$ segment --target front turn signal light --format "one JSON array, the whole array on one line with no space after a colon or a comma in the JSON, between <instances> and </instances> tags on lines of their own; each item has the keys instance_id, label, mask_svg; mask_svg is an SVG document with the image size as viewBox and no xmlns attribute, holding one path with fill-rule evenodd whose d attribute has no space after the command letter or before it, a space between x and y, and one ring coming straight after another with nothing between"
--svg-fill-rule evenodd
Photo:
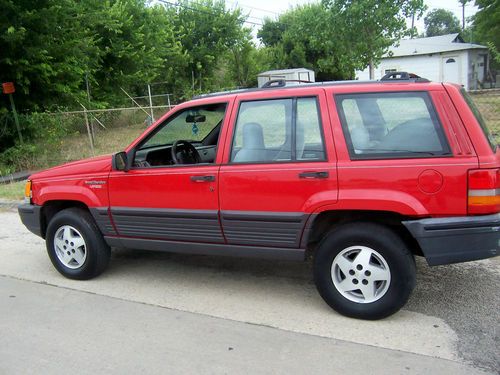
<instances>
[{"instance_id":1,"label":"front turn signal light","mask_svg":"<svg viewBox=\"0 0 500 375\"><path fill-rule=\"evenodd\" d=\"M28 180L25 185L24 195L24 199L26 203L30 203L31 202L32 194L32 182L29 180Z\"/></svg>"}]
</instances>

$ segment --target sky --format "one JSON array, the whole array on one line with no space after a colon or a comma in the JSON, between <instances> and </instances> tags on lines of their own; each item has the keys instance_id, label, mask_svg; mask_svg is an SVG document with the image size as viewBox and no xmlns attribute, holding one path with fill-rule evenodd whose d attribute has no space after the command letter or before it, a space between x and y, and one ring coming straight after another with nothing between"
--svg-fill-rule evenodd
<instances>
[{"instance_id":1,"label":"sky","mask_svg":"<svg viewBox=\"0 0 500 375\"><path fill-rule=\"evenodd\" d=\"M248 15L247 26L251 26L258 29L260 25L265 17L275 18L280 14L292 7L311 2L316 2L320 0L232 0L225 0L228 7L234 7L239 6ZM461 5L458 0L424 0L428 7L428 11L437 8L443 8L453 12L461 22L462 16L462 10ZM473 1L469 3L465 6L465 14L466 18L472 15L478 10ZM424 31L423 16L421 20L416 21L416 25L420 33Z\"/></svg>"}]
</instances>

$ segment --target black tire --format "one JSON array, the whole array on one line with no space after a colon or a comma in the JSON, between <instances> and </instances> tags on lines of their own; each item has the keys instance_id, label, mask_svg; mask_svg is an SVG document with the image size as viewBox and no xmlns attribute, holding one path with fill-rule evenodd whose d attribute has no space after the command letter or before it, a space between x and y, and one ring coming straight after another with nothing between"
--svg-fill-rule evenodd
<instances>
[{"instance_id":1,"label":"black tire","mask_svg":"<svg viewBox=\"0 0 500 375\"><path fill-rule=\"evenodd\" d=\"M64 276L71 279L85 280L93 278L102 273L108 265L110 257L110 248L105 241L93 218L88 211L80 208L68 208L57 213L50 221L47 229L46 238L47 251L52 263L57 270ZM67 266L56 252L56 247L54 246L56 233L63 233L62 227L69 227L84 240L84 247L79 248L81 253L85 255L80 266L76 260L69 261ZM70 243L67 248L69 256L71 251L75 254L75 248L70 247L74 243ZM66 253L66 246L64 251Z\"/></svg>"},{"instance_id":2,"label":"black tire","mask_svg":"<svg viewBox=\"0 0 500 375\"><path fill-rule=\"evenodd\" d=\"M314 262L314 280L319 293L328 305L341 314L349 317L373 320L384 318L397 312L407 301L415 286L416 280L416 270L414 258L401 238L392 230L384 226L372 223L351 223L342 225L329 232L320 243L316 252ZM350 262L350 253L354 257L352 265L356 267L356 257L364 248L365 254L374 254L374 257L370 255L370 262L387 274L387 267L390 274L389 282L371 281L365 280L364 272L371 276L370 272L350 268L352 263L346 263L349 270L349 275L344 275L340 266L335 266L332 276L332 264L339 254L335 265L347 258ZM365 282L381 293L377 296L374 292L374 301L367 300L363 302L350 299L364 299L364 294L361 290L343 291L339 290L333 281L343 282L342 276L350 283L361 286L360 282ZM385 264L378 262L381 256ZM369 251L375 249L375 253Z\"/></svg>"}]
</instances>

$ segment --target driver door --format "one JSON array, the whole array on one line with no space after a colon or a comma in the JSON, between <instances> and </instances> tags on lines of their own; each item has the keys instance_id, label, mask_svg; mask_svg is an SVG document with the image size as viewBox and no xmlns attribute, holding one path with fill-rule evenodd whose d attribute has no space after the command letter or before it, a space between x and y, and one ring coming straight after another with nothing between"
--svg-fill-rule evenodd
<instances>
[{"instance_id":1,"label":"driver door","mask_svg":"<svg viewBox=\"0 0 500 375\"><path fill-rule=\"evenodd\" d=\"M207 105L195 107L179 106L162 122L127 149L128 157L133 159L133 165L128 172L112 170L109 179L109 190L110 212L119 237L136 238L147 240L158 240L223 243L224 241L218 217L218 172L220 160L217 150L219 135L227 125L228 117L225 112L231 103L208 103ZM179 139L188 140L200 151L203 161L195 164L173 164L171 154L171 145ZM206 121L194 123L186 121L200 121L204 115ZM210 155L213 155L213 160L209 160ZM205 113L201 118L199 113Z\"/></svg>"}]
</instances>

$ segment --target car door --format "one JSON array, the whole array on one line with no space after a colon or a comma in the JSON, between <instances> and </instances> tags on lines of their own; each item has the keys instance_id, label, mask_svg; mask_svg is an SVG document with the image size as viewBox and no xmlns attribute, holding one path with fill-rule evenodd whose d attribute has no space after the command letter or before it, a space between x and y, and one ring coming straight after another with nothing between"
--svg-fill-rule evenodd
<instances>
[{"instance_id":1,"label":"car door","mask_svg":"<svg viewBox=\"0 0 500 375\"><path fill-rule=\"evenodd\" d=\"M326 102L323 90L318 88L285 89L280 92L261 92L237 98L225 144L224 160L219 173L221 218L225 238L229 244L287 248L302 248L301 239L308 217L320 204L333 203L337 200L337 188L336 161L328 115L324 109Z\"/></svg>"},{"instance_id":2,"label":"car door","mask_svg":"<svg viewBox=\"0 0 500 375\"><path fill-rule=\"evenodd\" d=\"M138 238L146 240L161 240L220 243L224 241L218 218L218 206L217 175L220 162L217 152L217 144L206 145L202 143L211 136L217 142L227 119L225 114L230 106L230 102L216 103L212 101L207 104L191 107L182 106L174 112L153 131L127 150L127 154L134 159L134 164L129 171L111 171L109 181L110 212L119 237ZM212 161L193 164L168 164L170 149L168 145L178 139L194 138L193 142L203 158L214 156ZM166 146L156 146L156 139L161 139L159 143L166 142ZM204 115L208 124L198 122ZM223 105L225 111L219 112Z\"/></svg>"}]
</instances>

